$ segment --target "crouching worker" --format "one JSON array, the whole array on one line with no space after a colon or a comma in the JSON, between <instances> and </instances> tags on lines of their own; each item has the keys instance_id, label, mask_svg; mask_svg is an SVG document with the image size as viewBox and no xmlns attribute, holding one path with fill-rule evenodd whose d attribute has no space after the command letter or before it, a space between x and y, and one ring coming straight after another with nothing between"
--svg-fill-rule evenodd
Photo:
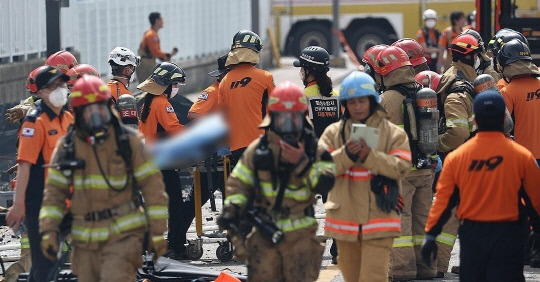
<instances>
[{"instance_id":1,"label":"crouching worker","mask_svg":"<svg viewBox=\"0 0 540 282\"><path fill-rule=\"evenodd\" d=\"M86 75L76 81L71 94L71 102L75 115L75 122L66 135L58 142L49 168L42 207L40 211L40 232L42 236L41 248L45 256L51 260L55 260L58 249L59 225L63 218L66 198L70 198L72 203L70 212L73 216L71 235L73 240L72 269L80 281L135 281L136 269L142 265L142 249L145 230L149 230L148 243L149 249L155 253L155 258L160 256L168 249L164 236L168 214L168 198L164 190L161 174L145 153L142 138L139 134L121 123L117 111L109 104L111 96L107 86L97 77ZM141 191L144 198L144 209L142 205Z\"/></svg>"},{"instance_id":2,"label":"crouching worker","mask_svg":"<svg viewBox=\"0 0 540 282\"><path fill-rule=\"evenodd\" d=\"M326 203L325 236L335 238L339 249L338 265L346 282L368 281L373 282L388 281L388 270L394 238L400 236L401 230L400 213L404 205L399 194L399 188L396 180L405 177L411 168L411 155L407 133L386 119L386 114L380 103L381 99L375 89L375 82L368 74L356 71L345 78L341 85L340 94L340 103L345 106L344 119L327 127L318 144L332 152L335 163L337 178L334 187L330 192ZM373 128L378 134L378 142L373 138L355 138L351 132L356 124Z\"/></svg>"},{"instance_id":3,"label":"crouching worker","mask_svg":"<svg viewBox=\"0 0 540 282\"><path fill-rule=\"evenodd\" d=\"M249 221L254 227L245 240L245 247L248 253L247 263L248 267L248 277L250 281L315 281L319 275L324 247L316 238L317 224L314 214L315 194L328 192L334 184L334 166L330 153L317 146L317 141L312 126L307 119L306 114L308 109L307 100L301 88L289 82L284 82L276 87L270 94L268 102L268 113L259 127L267 129L265 133L249 145L231 174L226 185L227 195L222 215L218 219L218 223L222 228L234 229L243 220Z\"/></svg>"}]
</instances>

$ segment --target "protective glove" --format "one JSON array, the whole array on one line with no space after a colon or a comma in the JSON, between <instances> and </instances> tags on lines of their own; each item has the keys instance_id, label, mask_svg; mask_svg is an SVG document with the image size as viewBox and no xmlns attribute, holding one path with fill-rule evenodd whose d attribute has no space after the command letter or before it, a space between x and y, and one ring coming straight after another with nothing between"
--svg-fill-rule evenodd
<instances>
[{"instance_id":1,"label":"protective glove","mask_svg":"<svg viewBox=\"0 0 540 282\"><path fill-rule=\"evenodd\" d=\"M9 122L14 123L19 123L21 119L25 117L25 116L32 107L27 105L18 105L16 106L6 110L6 118Z\"/></svg>"},{"instance_id":2,"label":"protective glove","mask_svg":"<svg viewBox=\"0 0 540 282\"><path fill-rule=\"evenodd\" d=\"M434 237L435 236L426 234L426 238L422 245L421 252L422 258L425 264L429 267L431 266L431 262L434 261L437 257L437 250L438 248Z\"/></svg>"},{"instance_id":3,"label":"protective glove","mask_svg":"<svg viewBox=\"0 0 540 282\"><path fill-rule=\"evenodd\" d=\"M59 247L58 240L58 236L57 232L56 232L51 231L47 232L42 235L41 248L44 256L48 259L52 261L56 261Z\"/></svg>"},{"instance_id":4,"label":"protective glove","mask_svg":"<svg viewBox=\"0 0 540 282\"><path fill-rule=\"evenodd\" d=\"M149 240L148 244L149 248L149 251L154 253L154 257L153 258L154 262L166 252L168 247L167 242L162 234L159 235L149 236Z\"/></svg>"},{"instance_id":5,"label":"protective glove","mask_svg":"<svg viewBox=\"0 0 540 282\"><path fill-rule=\"evenodd\" d=\"M237 223L239 220L239 207L233 204L224 207L223 210L222 214L217 218L217 222L218 226L222 229L229 229L231 225L232 224Z\"/></svg>"},{"instance_id":6,"label":"protective glove","mask_svg":"<svg viewBox=\"0 0 540 282\"><path fill-rule=\"evenodd\" d=\"M371 181L371 190L375 193L377 200L377 204L380 209L387 213L389 213L397 207L399 195L399 189L396 181L381 175L376 175Z\"/></svg>"}]
</instances>

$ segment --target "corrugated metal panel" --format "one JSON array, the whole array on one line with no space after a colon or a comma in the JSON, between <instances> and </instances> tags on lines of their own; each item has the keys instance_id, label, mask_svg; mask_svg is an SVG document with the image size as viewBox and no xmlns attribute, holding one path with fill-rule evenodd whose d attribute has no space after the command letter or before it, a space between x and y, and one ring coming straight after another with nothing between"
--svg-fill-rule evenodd
<instances>
[{"instance_id":1,"label":"corrugated metal panel","mask_svg":"<svg viewBox=\"0 0 540 282\"><path fill-rule=\"evenodd\" d=\"M179 52L172 60L189 59L211 55L223 55L230 47L232 37L239 29L251 29L251 0L161 0L157 1L139 0L70 0L70 7L61 9L62 48L72 47L81 53L81 62L92 64L103 74L110 72L107 62L108 53L117 46L127 47L136 53L144 32L149 28L148 14L156 10L161 13L164 20L164 28L159 31L162 50L169 53L173 47L178 47ZM0 58L46 52L45 0L0 0L0 11L11 11L0 16ZM270 10L270 0L260 0L260 36L265 40Z\"/></svg>"}]
</instances>

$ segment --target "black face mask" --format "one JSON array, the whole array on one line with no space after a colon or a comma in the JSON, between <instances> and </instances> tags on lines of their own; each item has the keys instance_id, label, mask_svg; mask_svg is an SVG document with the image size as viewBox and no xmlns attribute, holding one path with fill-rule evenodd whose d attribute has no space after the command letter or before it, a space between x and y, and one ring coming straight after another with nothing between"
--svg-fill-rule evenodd
<instances>
[{"instance_id":1,"label":"black face mask","mask_svg":"<svg viewBox=\"0 0 540 282\"><path fill-rule=\"evenodd\" d=\"M108 138L107 130L111 122L111 114L108 108L107 104L94 104L86 106L84 109L83 107L81 114L77 117L81 119L79 123L80 127L87 139L92 142L101 143ZM89 119L85 119L85 111L93 111L89 115Z\"/></svg>"}]
</instances>

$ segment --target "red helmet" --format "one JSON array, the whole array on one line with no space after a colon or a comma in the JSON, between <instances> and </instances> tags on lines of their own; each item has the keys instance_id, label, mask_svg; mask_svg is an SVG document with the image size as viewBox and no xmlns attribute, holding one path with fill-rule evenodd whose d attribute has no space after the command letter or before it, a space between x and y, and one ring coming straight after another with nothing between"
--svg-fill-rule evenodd
<instances>
[{"instance_id":1,"label":"red helmet","mask_svg":"<svg viewBox=\"0 0 540 282\"><path fill-rule=\"evenodd\" d=\"M98 102L107 101L111 98L111 95L108 87L99 77L88 75L84 75L77 80L73 86L72 91L70 95L70 105L75 108Z\"/></svg>"},{"instance_id":2,"label":"red helmet","mask_svg":"<svg viewBox=\"0 0 540 282\"><path fill-rule=\"evenodd\" d=\"M412 65L406 52L402 49L398 47L394 46L390 46L378 54L376 62L377 62L377 66L375 69L376 72L382 75L386 75L392 71L404 66L412 66Z\"/></svg>"},{"instance_id":3,"label":"red helmet","mask_svg":"<svg viewBox=\"0 0 540 282\"><path fill-rule=\"evenodd\" d=\"M68 86L72 86L76 81L79 78L86 74L95 76L100 77L100 75L98 71L91 65L87 64L79 64L70 69L66 74L70 77L70 80L67 82Z\"/></svg>"},{"instance_id":4,"label":"red helmet","mask_svg":"<svg viewBox=\"0 0 540 282\"><path fill-rule=\"evenodd\" d=\"M378 67L377 66L376 61L378 54L390 46L383 44L379 44L381 45L376 45L371 47L365 51L362 61L368 64L374 68Z\"/></svg>"},{"instance_id":5,"label":"red helmet","mask_svg":"<svg viewBox=\"0 0 540 282\"><path fill-rule=\"evenodd\" d=\"M58 68L65 74L72 68L78 64L77 60L76 59L70 52L66 51L62 50L64 51L59 51L49 56L44 64Z\"/></svg>"},{"instance_id":6,"label":"red helmet","mask_svg":"<svg viewBox=\"0 0 540 282\"><path fill-rule=\"evenodd\" d=\"M39 67L38 67L29 73L26 83L26 87L31 93L35 93L39 90L38 89L36 82L36 74L41 70L47 67L45 66L41 66Z\"/></svg>"},{"instance_id":7,"label":"red helmet","mask_svg":"<svg viewBox=\"0 0 540 282\"><path fill-rule=\"evenodd\" d=\"M454 39L451 44L449 49L454 52L460 53L461 54L466 55L474 53L479 52L481 51L480 47L480 43L478 41L473 35L465 33L463 33L454 38Z\"/></svg>"},{"instance_id":8,"label":"red helmet","mask_svg":"<svg viewBox=\"0 0 540 282\"><path fill-rule=\"evenodd\" d=\"M288 81L286 81L276 86L274 90L270 93L268 103L268 112L281 112L308 111L308 104L307 99L302 89L298 86Z\"/></svg>"},{"instance_id":9,"label":"red helmet","mask_svg":"<svg viewBox=\"0 0 540 282\"><path fill-rule=\"evenodd\" d=\"M396 46L402 49L408 54L409 58L410 61L413 66L417 66L428 61L425 57L423 47L415 40L410 38L403 38L393 43L392 46Z\"/></svg>"},{"instance_id":10,"label":"red helmet","mask_svg":"<svg viewBox=\"0 0 540 282\"><path fill-rule=\"evenodd\" d=\"M425 88L430 88L435 91L437 91L438 86L442 77L442 75L435 72L426 70L416 74L415 79L417 83L421 85Z\"/></svg>"}]
</instances>

